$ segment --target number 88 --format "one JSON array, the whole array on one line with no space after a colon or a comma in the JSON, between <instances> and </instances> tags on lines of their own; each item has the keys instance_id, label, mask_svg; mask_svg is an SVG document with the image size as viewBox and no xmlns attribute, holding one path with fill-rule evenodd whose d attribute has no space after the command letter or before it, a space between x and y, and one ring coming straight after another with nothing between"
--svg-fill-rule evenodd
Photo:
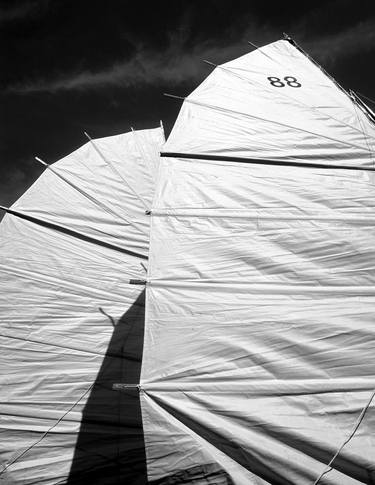
<instances>
[{"instance_id":1,"label":"number 88","mask_svg":"<svg viewBox=\"0 0 375 485\"><path fill-rule=\"evenodd\" d=\"M297 88L301 87L301 85L294 76L287 76L283 78L283 79L289 87ZM278 77L270 76L272 77L267 77L267 78L270 82L271 85L275 87L285 87L285 84Z\"/></svg>"}]
</instances>

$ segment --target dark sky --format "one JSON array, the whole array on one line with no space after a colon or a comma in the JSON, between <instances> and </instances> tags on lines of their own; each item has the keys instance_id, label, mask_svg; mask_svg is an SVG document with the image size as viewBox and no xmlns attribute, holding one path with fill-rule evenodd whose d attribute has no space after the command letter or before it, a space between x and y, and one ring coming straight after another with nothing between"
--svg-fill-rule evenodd
<instances>
[{"instance_id":1,"label":"dark sky","mask_svg":"<svg viewBox=\"0 0 375 485\"><path fill-rule=\"evenodd\" d=\"M147 2L143 1L90 0L12 0L0 3L1 47L1 154L0 204L11 205L41 172L43 167L32 159L36 154L50 164L85 143L84 129L93 137L108 136L130 130L130 125L137 129L157 126L161 118L168 132L179 110L179 103L164 97L163 92L186 95L209 74L211 68L200 61L204 58L218 64L253 50L246 40L262 45L280 39L285 30L345 87L353 89L375 99L375 2L358 0L299 2L281 0L277 2L261 1L224 1L216 0Z\"/></svg>"}]
</instances>

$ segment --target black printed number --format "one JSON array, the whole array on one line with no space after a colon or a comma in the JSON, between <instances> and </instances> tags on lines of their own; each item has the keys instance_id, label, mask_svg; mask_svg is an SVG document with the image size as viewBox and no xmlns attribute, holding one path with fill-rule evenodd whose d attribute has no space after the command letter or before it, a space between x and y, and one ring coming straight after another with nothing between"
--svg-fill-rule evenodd
<instances>
[{"instance_id":1,"label":"black printed number","mask_svg":"<svg viewBox=\"0 0 375 485\"><path fill-rule=\"evenodd\" d=\"M297 80L295 77L289 76L284 77L284 79L286 82L288 86L297 88L300 87L301 87L301 85Z\"/></svg>"},{"instance_id":2,"label":"black printed number","mask_svg":"<svg viewBox=\"0 0 375 485\"><path fill-rule=\"evenodd\" d=\"M277 87L283 87L286 85L279 79L281 78L275 77L268 77L267 79L269 80L271 85Z\"/></svg>"},{"instance_id":3,"label":"black printed number","mask_svg":"<svg viewBox=\"0 0 375 485\"><path fill-rule=\"evenodd\" d=\"M267 77L267 78L270 82L271 85L275 87L285 87L285 85L287 85L294 88L298 88L302 86L301 85L297 80L295 77L289 76L284 77L282 82L279 77L270 76L272 77ZM283 80L284 81L286 82L284 84Z\"/></svg>"}]
</instances>

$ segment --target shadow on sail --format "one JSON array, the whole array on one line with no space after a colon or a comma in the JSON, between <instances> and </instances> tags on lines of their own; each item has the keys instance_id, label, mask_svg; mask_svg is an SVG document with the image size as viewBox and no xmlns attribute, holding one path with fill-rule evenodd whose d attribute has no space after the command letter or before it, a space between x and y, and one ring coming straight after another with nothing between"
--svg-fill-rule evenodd
<instances>
[{"instance_id":1,"label":"shadow on sail","mask_svg":"<svg viewBox=\"0 0 375 485\"><path fill-rule=\"evenodd\" d=\"M139 393L137 389L124 391L111 390L114 383L139 383L142 359L145 309L145 296L143 291L135 302L116 324L102 365L83 412L81 425L69 476L66 483L72 485L87 483L98 483L105 485L128 483L138 485L147 484L146 462Z\"/></svg>"}]
</instances>

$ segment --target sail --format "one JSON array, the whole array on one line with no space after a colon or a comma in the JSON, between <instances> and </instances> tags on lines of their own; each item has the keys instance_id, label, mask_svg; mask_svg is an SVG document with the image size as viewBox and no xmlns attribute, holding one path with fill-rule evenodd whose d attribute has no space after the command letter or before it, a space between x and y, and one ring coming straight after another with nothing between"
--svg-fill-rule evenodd
<instances>
[{"instance_id":1,"label":"sail","mask_svg":"<svg viewBox=\"0 0 375 485\"><path fill-rule=\"evenodd\" d=\"M48 167L35 183L8 211L0 225L0 310L2 315L0 364L1 372L1 478L8 484L25 484L86 483L87 476L105 483L115 483L122 471L124 478L142 466L143 435L135 397L131 402L111 387L119 381L139 382L135 366L140 367L143 333L144 306L143 302L144 286L132 284L132 279L143 280L146 276L149 239L149 216L144 212L151 207L159 161L159 153L164 137L161 129L157 128L92 140L74 152Z\"/></svg>"},{"instance_id":2,"label":"sail","mask_svg":"<svg viewBox=\"0 0 375 485\"><path fill-rule=\"evenodd\" d=\"M373 397L375 368L374 351L375 276L374 127L369 109L335 82L289 40L281 40L216 68L185 101L167 143L160 128L93 140L61 160L49 166L29 190L7 212L0 225L1 388L0 425L1 480L13 484L111 484L116 483L168 485L176 483L228 485L311 484L324 472L324 484L355 485L374 482L375 417ZM332 470L326 469L333 456Z\"/></svg>"},{"instance_id":3,"label":"sail","mask_svg":"<svg viewBox=\"0 0 375 485\"><path fill-rule=\"evenodd\" d=\"M362 108L302 52L288 41L282 40L218 67L185 101L171 134L163 149L152 212L141 398L149 482L172 483L168 477L191 477L182 483L195 483L216 473L213 483L256 484L312 484L347 439L346 443L324 478L324 483L346 485L374 482L375 414L371 398L375 385L374 325L375 303L375 255L374 150L374 126ZM358 430L352 435L361 415Z\"/></svg>"},{"instance_id":4,"label":"sail","mask_svg":"<svg viewBox=\"0 0 375 485\"><path fill-rule=\"evenodd\" d=\"M164 153L209 156L284 161L302 161L315 164L374 166L374 146L375 128L361 108L329 77L305 55L288 41L281 40L217 67L198 88L186 98L172 132L163 148Z\"/></svg>"}]
</instances>

